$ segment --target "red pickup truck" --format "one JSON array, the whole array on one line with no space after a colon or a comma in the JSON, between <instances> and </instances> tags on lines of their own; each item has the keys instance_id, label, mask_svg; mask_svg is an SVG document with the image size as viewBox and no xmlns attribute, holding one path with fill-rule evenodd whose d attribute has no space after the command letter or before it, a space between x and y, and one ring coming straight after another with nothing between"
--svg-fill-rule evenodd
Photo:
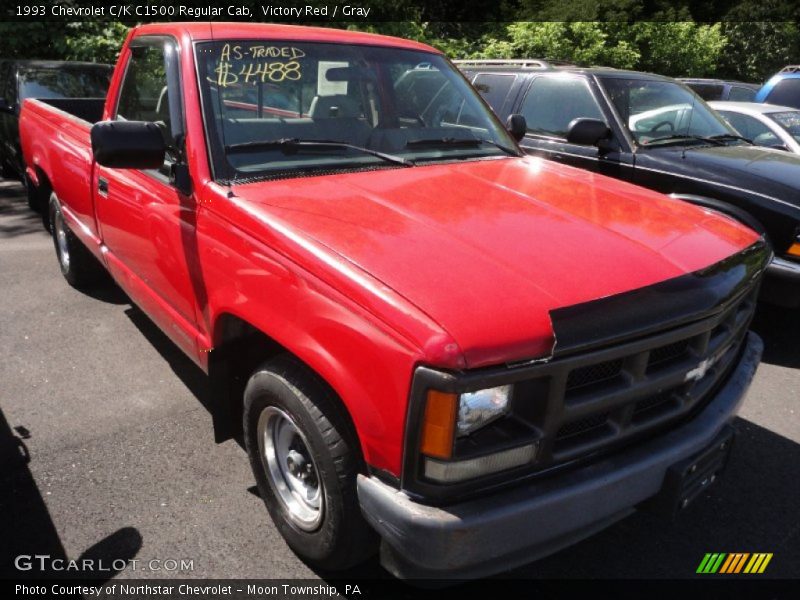
<instances>
[{"instance_id":1,"label":"red pickup truck","mask_svg":"<svg viewBox=\"0 0 800 600\"><path fill-rule=\"evenodd\" d=\"M759 235L723 216L602 176L522 155L516 142L521 122L504 127L442 53L419 43L356 32L258 24L149 24L132 30L121 52L104 107L87 100L25 102L20 130L28 176L49 208L56 253L66 281L80 288L106 270L138 306L209 375L215 403L238 414L258 488L278 529L300 557L324 569L345 569L380 548L383 565L400 577L477 577L535 559L597 531L646 503L671 512L687 505L715 479L727 459L732 419L759 362L762 342L748 328L769 250Z\"/></svg>"}]
</instances>

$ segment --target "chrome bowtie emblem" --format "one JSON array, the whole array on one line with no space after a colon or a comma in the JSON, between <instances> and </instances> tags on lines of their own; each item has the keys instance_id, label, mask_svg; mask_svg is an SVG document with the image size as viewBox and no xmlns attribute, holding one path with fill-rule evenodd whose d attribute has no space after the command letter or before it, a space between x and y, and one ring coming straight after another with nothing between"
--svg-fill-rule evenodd
<instances>
[{"instance_id":1,"label":"chrome bowtie emblem","mask_svg":"<svg viewBox=\"0 0 800 600\"><path fill-rule=\"evenodd\" d=\"M719 360L724 353L724 351L716 355L708 358L699 363L698 366L686 373L684 381L700 381L707 373Z\"/></svg>"}]
</instances>

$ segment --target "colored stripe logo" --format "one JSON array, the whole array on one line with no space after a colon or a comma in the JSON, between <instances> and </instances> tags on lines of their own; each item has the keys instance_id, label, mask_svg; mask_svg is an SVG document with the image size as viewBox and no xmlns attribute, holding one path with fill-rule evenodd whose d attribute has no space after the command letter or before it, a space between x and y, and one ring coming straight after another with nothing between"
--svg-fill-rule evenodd
<instances>
[{"instance_id":1,"label":"colored stripe logo","mask_svg":"<svg viewBox=\"0 0 800 600\"><path fill-rule=\"evenodd\" d=\"M695 573L702 574L760 574L765 572L767 566L773 557L773 553L706 553Z\"/></svg>"}]
</instances>

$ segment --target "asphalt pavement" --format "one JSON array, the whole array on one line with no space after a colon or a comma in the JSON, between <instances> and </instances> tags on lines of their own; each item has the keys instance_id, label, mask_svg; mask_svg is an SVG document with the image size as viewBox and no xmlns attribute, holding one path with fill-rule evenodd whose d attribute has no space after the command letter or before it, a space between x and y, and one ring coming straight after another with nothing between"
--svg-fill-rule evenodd
<instances>
[{"instance_id":1,"label":"asphalt pavement","mask_svg":"<svg viewBox=\"0 0 800 600\"><path fill-rule=\"evenodd\" d=\"M0 576L18 576L12 561L19 555L48 554L72 559L92 557L127 560L119 577L268 578L320 578L290 551L273 526L257 494L244 450L234 439L216 444L203 374L113 285L85 294L70 288L60 275L51 241L38 216L27 209L21 186L0 180ZM769 552L775 554L764 576L800 578L800 314L761 305L754 326L766 343L766 352L737 424L739 433L725 478L675 523L641 511L582 543L501 576L520 578L691 578L706 552ZM355 577L387 577L375 560L348 575Z\"/></svg>"}]
</instances>

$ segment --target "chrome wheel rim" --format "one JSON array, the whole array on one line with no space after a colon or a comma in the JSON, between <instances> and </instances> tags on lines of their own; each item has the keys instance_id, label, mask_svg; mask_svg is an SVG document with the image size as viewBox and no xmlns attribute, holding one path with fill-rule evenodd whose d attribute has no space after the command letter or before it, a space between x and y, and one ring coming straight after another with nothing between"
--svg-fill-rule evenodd
<instances>
[{"instance_id":1,"label":"chrome wheel rim","mask_svg":"<svg viewBox=\"0 0 800 600\"><path fill-rule=\"evenodd\" d=\"M61 267L64 272L68 272L70 265L70 257L68 244L66 227L61 214L60 211L56 210L54 216L54 228L56 243L58 251L58 256Z\"/></svg>"},{"instance_id":2,"label":"chrome wheel rim","mask_svg":"<svg viewBox=\"0 0 800 600\"><path fill-rule=\"evenodd\" d=\"M260 457L270 485L291 520L296 526L305 531L313 531L319 526L324 514L324 490L315 461L305 437L290 416L276 407L267 407L262 412L258 421L257 429Z\"/></svg>"}]
</instances>

